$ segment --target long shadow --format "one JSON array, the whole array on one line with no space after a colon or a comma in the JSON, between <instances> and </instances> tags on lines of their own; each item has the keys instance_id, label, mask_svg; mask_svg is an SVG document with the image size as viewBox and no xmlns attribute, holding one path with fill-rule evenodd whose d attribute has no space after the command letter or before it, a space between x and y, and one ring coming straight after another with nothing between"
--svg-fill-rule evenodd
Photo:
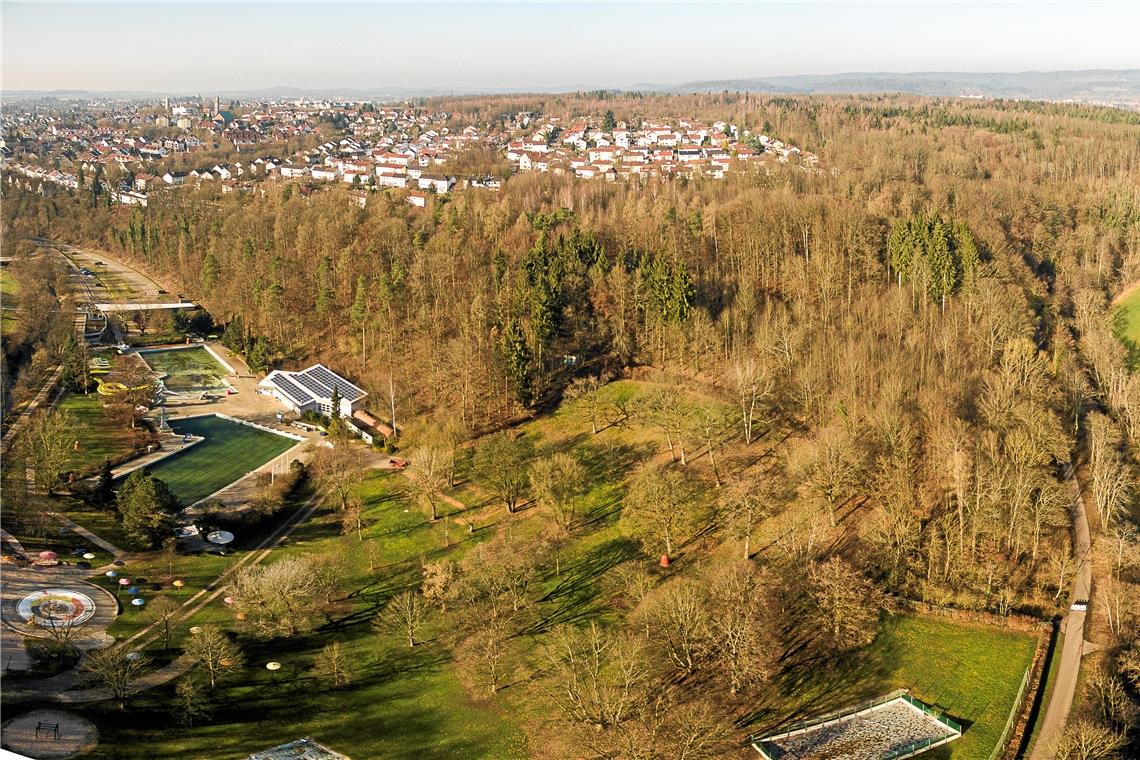
<instances>
[{"instance_id":1,"label":"long shadow","mask_svg":"<svg viewBox=\"0 0 1140 760\"><path fill-rule=\"evenodd\" d=\"M629 560L637 555L638 546L636 542L620 536L594 548L579 562L563 571L563 576L553 589L538 600L539 605L546 605L540 618L521 630L521 635L530 635L542 632L555 625L572 621L595 614L606 606L600 598L599 581L608 570ZM556 606L550 607L553 602Z\"/></svg>"}]
</instances>

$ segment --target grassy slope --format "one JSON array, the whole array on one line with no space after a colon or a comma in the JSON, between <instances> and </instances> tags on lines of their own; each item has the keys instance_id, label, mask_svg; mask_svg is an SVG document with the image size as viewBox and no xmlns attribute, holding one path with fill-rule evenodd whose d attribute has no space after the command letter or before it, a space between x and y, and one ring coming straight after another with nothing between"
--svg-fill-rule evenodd
<instances>
[{"instance_id":1,"label":"grassy slope","mask_svg":"<svg viewBox=\"0 0 1140 760\"><path fill-rule=\"evenodd\" d=\"M445 557L455 560L492 535L507 515L478 488L466 484L452 492L469 506L460 515L447 506L439 523L428 524L419 506L409 500L404 479L397 473L374 473L358 490L369 522L362 543L354 535L342 536L337 515L324 511L298 529L275 555L334 554L344 563L348 598L315 634L268 646L243 641L248 666L221 691L216 717L206 726L183 727L170 716L171 686L144 696L125 719L111 705L86 708L104 735L96 757L137 758L236 757L301 736L310 736L354 757L525 757L527 743L511 716L539 718L522 690L507 687L493 703L474 703L462 686L442 635L449 619L436 614L424 644L410 651L391 636L376 635L369 622L392 594L418 584L420 563ZM1005 723L1020 679L1034 648L1030 637L937 619L902 617L889 621L871 648L845 659L831 681L813 675L791 693L784 708L804 716L906 686L969 726L963 739L931 757L984 760ZM584 460L593 484L584 509L591 528L562 552L562 574L545 578L537 613L542 624L579 620L604 609L603 577L608 569L638 553L616 526L623 478L637 463L664 453L658 434L641 426L612 426L592 437L583 418L563 412L524 426L541 453L573 447ZM336 640L349 649L359 669L354 684L339 693L329 692L307 673L314 657L326 643ZM219 566L202 573L195 563L215 560L179 558L176 571L198 588ZM232 615L217 602L192 621L232 625ZM167 579L168 571L159 560L131 568L132 574ZM519 534L537 530L541 523L526 509L518 516L515 529ZM135 630L141 621L124 617L112 629L120 635ZM537 639L526 636L517 639L517 655L524 659ZM275 679L263 667L271 659L285 664ZM609 393L634 393L635 383L615 383ZM368 546L374 547L375 571L369 569ZM471 534L458 521L463 520L477 527Z\"/></svg>"},{"instance_id":2,"label":"grassy slope","mask_svg":"<svg viewBox=\"0 0 1140 760\"><path fill-rule=\"evenodd\" d=\"M213 493L294 446L297 442L288 438L211 416L173 421L170 426L177 432L205 436L205 440L148 468L153 475L167 483L183 504L190 504Z\"/></svg>"},{"instance_id":3,"label":"grassy slope","mask_svg":"<svg viewBox=\"0 0 1140 760\"><path fill-rule=\"evenodd\" d=\"M1134 288L1129 296L1118 303L1113 312L1116 322L1116 332L1123 342L1130 348L1131 360L1134 369L1140 368L1140 287Z\"/></svg>"},{"instance_id":4,"label":"grassy slope","mask_svg":"<svg viewBox=\"0 0 1140 760\"><path fill-rule=\"evenodd\" d=\"M0 269L0 300L5 308L2 312L2 329L6 331L15 324L17 317L17 312L7 310L19 307L19 287L12 275L5 269Z\"/></svg>"},{"instance_id":5,"label":"grassy slope","mask_svg":"<svg viewBox=\"0 0 1140 760\"><path fill-rule=\"evenodd\" d=\"M915 696L942 709L966 728L961 738L946 748L930 754L930 758L946 757L955 760L984 760L992 752L1005 726L1024 673L1031 663L1036 644L1035 638L1014 631L968 626L957 622L935 618L898 617L889 621L872 647L869 655L880 659L889 672L881 685L892 688L909 687Z\"/></svg>"},{"instance_id":6,"label":"grassy slope","mask_svg":"<svg viewBox=\"0 0 1140 760\"><path fill-rule=\"evenodd\" d=\"M402 476L378 473L359 488L371 523L364 537L378 546L376 574L369 573L366 546L353 537L341 537L336 516L326 512L300 528L276 557L333 550L343 559L354 601L344 607L344 614L313 635L270 646L244 642L248 668L221 690L216 719L208 726L183 727L173 720L168 709L172 695L170 687L145 695L126 720L111 706L92 707L90 715L99 723L103 741L93 758L156 758L240 757L275 744L308 735L354 757L414 758L526 757L525 738L493 705L472 703L455 676L448 651L436 640L410 650L391 637L377 636L370 626L371 615L389 595L418 581L419 557L432 554L443 543L440 535L404 497ZM333 693L307 673L319 648L335 639L349 649L359 668L353 685ZM218 560L179 558L176 569L196 590L210 573L190 577L192 563ZM217 603L193 621L231 624L233 616ZM148 570L165 580L169 572L158 559L149 567L131 567L134 574ZM137 621L116 622L113 632L123 634L137 628ZM263 666L271 658L285 665L274 677ZM462 552L479 538L463 536L465 544L452 546L452 552ZM425 637L435 639L442 631L437 627Z\"/></svg>"},{"instance_id":7,"label":"grassy slope","mask_svg":"<svg viewBox=\"0 0 1140 760\"><path fill-rule=\"evenodd\" d=\"M775 712L762 719L765 724L776 725L778 716L796 720L831 712L903 688L964 726L963 737L922 757L932 760L987 760L1000 737L1013 706L1022 677L1032 661L1037 639L1020 632L965 623L944 618L899 615L887 619L874 642L864 649L846 656L831 665L812 666L780 677L783 704L773 705Z\"/></svg>"},{"instance_id":8,"label":"grassy slope","mask_svg":"<svg viewBox=\"0 0 1140 760\"><path fill-rule=\"evenodd\" d=\"M117 427L104 417L102 402L104 397L94 392L85 395L68 392L58 403L58 408L69 412L77 418L76 437L79 442L79 450L73 450L69 459L68 467L79 470L100 465L104 459L113 458L128 453L132 447L133 431Z\"/></svg>"}]
</instances>

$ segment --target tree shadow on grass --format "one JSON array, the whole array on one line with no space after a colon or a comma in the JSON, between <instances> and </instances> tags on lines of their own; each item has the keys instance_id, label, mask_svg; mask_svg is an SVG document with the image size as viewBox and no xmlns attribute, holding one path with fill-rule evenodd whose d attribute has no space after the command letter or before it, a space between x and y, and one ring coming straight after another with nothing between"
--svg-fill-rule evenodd
<instances>
[{"instance_id":1,"label":"tree shadow on grass","mask_svg":"<svg viewBox=\"0 0 1140 760\"><path fill-rule=\"evenodd\" d=\"M790 621L780 633L787 648L780 660L781 670L772 680L773 691L769 700L739 718L737 722L738 727L761 726L768 732L788 723L809 718L854 704L887 693L890 689L889 677L899 657L899 645L894 639L880 634L872 644L853 651L837 653L824 639L811 621L806 603L801 603L787 617Z\"/></svg>"},{"instance_id":2,"label":"tree shadow on grass","mask_svg":"<svg viewBox=\"0 0 1140 760\"><path fill-rule=\"evenodd\" d=\"M631 539L621 537L610 540L592 549L577 563L563 570L562 576L557 585L539 600L543 613L539 619L519 632L521 636L541 633L556 625L570 622L592 616L603 610L605 605L600 596L599 582L606 572L636 556L638 551L638 544Z\"/></svg>"}]
</instances>

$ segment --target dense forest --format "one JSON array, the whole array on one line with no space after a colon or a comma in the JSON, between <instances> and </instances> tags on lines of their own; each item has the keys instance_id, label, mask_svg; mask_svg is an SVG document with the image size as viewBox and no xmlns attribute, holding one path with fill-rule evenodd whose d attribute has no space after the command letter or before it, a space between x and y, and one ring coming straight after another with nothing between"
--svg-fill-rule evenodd
<instances>
[{"instance_id":1,"label":"dense forest","mask_svg":"<svg viewBox=\"0 0 1140 760\"><path fill-rule=\"evenodd\" d=\"M786 433L778 463L738 480L715 469L705 473L726 522L774 520L792 500L818 504L818 520L783 525L784 559L770 568L712 567L723 608L784 603L750 594L772 573L823 598L836 586L940 608L1049 617L1062 609L1071 573L1067 464L1076 464L1094 526L1099 607L1093 624L1108 646L1097 657L1076 726L1089 734L1134 732L1140 675L1140 554L1135 537L1140 459L1140 377L1113 331L1109 304L1125 285L1140 278L1140 124L1134 115L1103 109L1023 103L885 98L767 98L755 95L604 98L582 96L444 101L432 104L490 124L515 111L615 114L630 122L678 112L764 130L820 155L817 168L772 162L716 180L605 183L538 174L512 176L500 194L468 189L412 209L399 194L374 192L361 210L340 186L303 193L298 185L266 180L249 193L222 195L210 188L153 194L148 208L104 207L65 193L41 196L4 187L5 239L38 235L105 249L145 269L203 305L257 369L324 360L372 392L376 409L411 431L447 427L474 436L590 395L592 378L641 375L722 400L733 411L717 418L682 412L666 397L621 412L652 420L684 449L742 446L769 428ZM687 486L640 474L629 484L629 499L665 500ZM593 630L560 643L574 657L593 647L608 647L619 670L624 643ZM735 694L765 675L735 670L732 655L713 655ZM656 624L667 627L684 600L682 588L658 605ZM864 643L866 630L836 626L834 651ZM579 696L567 711L588 722L606 723ZM860 509L857 525L842 525L853 504Z\"/></svg>"}]
</instances>

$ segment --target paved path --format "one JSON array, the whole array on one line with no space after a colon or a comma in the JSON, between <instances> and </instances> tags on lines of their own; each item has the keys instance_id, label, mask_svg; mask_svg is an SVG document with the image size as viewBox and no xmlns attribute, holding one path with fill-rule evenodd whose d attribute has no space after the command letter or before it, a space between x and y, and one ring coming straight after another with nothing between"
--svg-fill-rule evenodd
<instances>
[{"instance_id":1,"label":"paved path","mask_svg":"<svg viewBox=\"0 0 1140 760\"><path fill-rule=\"evenodd\" d=\"M26 424L34 411L46 402L55 388L63 372L63 367L59 364L29 404L17 413L14 420L5 434L0 445L0 455L6 455L19 433Z\"/></svg>"},{"instance_id":2,"label":"paved path","mask_svg":"<svg viewBox=\"0 0 1140 760\"><path fill-rule=\"evenodd\" d=\"M319 506L319 498L313 497L295 514L221 575L183 604L182 609L172 623L172 627L186 622L194 615L224 593L228 579L242 568L259 564L287 537L292 530L311 516ZM28 698L51 699L64 703L80 703L106 700L111 696L103 689L73 689L79 682L77 671L71 670L43 680L24 684L18 693L6 688L7 696L12 699ZM187 657L182 656L171 663L148 673L135 682L136 689L141 690L167 683L188 671L193 666ZM122 645L141 650L158 638L162 633L156 624L151 624L123 641Z\"/></svg>"},{"instance_id":3,"label":"paved path","mask_svg":"<svg viewBox=\"0 0 1140 760\"><path fill-rule=\"evenodd\" d=\"M27 558L27 553L20 541L3 528L0 526L0 537L17 556Z\"/></svg>"},{"instance_id":4,"label":"paved path","mask_svg":"<svg viewBox=\"0 0 1140 760\"><path fill-rule=\"evenodd\" d=\"M1051 697L1044 716L1040 720L1040 729L1029 760L1053 760L1065 729L1075 695L1082 657L1087 649L1084 639L1086 611L1071 608L1062 626L1064 637L1060 663L1051 687ZM1090 548L1092 543L1082 494L1072 466L1068 464L1065 474L1067 483L1072 491L1073 545L1074 556L1078 564L1070 602L1089 600L1092 582Z\"/></svg>"},{"instance_id":5,"label":"paved path","mask_svg":"<svg viewBox=\"0 0 1140 760\"><path fill-rule=\"evenodd\" d=\"M89 541L97 545L112 555L117 559L126 556L127 552L121 549L58 512L50 512L49 514L75 533L82 536Z\"/></svg>"},{"instance_id":6,"label":"paved path","mask_svg":"<svg viewBox=\"0 0 1140 760\"><path fill-rule=\"evenodd\" d=\"M186 673L193 667L193 663L188 656L182 655L170 663L147 673L132 683L135 691L140 691L164 684ZM63 691L56 696L56 701L67 704L87 703L107 700L114 697L108 690L96 688Z\"/></svg>"}]
</instances>

